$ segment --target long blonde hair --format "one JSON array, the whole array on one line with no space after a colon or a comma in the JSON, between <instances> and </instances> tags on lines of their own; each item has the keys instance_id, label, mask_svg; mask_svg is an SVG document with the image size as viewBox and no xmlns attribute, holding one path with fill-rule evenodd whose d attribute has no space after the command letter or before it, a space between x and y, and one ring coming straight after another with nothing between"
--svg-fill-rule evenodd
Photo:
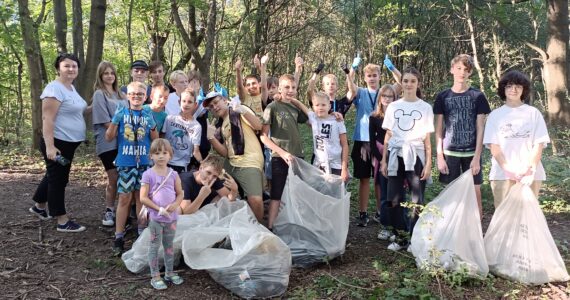
<instances>
[{"instance_id":1,"label":"long blonde hair","mask_svg":"<svg viewBox=\"0 0 570 300\"><path fill-rule=\"evenodd\" d=\"M397 94L394 88L391 84L384 84L379 90L377 94L377 105L376 110L370 115L376 117L384 118L385 112L385 111L381 102L381 96L384 92L388 91L394 95L393 101L396 101Z\"/></svg>"},{"instance_id":2,"label":"long blonde hair","mask_svg":"<svg viewBox=\"0 0 570 300\"><path fill-rule=\"evenodd\" d=\"M113 64L107 61L101 61L97 68L95 81L94 86L94 91L98 90L98 89L102 91L106 96L111 96L107 90L103 81L102 77L106 69L110 68L115 75L115 80L112 85L112 89L117 94L119 98L124 99L125 95L121 92L118 86L117 74L116 69Z\"/></svg>"}]
</instances>

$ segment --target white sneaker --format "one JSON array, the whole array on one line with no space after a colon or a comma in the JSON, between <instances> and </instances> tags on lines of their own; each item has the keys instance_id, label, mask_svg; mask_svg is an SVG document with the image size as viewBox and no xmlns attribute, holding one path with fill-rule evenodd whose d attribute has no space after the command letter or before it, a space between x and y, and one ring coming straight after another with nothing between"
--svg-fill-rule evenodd
<instances>
[{"instance_id":1,"label":"white sneaker","mask_svg":"<svg viewBox=\"0 0 570 300\"><path fill-rule=\"evenodd\" d=\"M388 250L397 251L401 250L403 247L398 244L399 243L393 242L387 247Z\"/></svg>"},{"instance_id":2,"label":"white sneaker","mask_svg":"<svg viewBox=\"0 0 570 300\"><path fill-rule=\"evenodd\" d=\"M380 240L385 240L385 241L391 238L391 232L387 230L383 229L379 231L378 238Z\"/></svg>"},{"instance_id":3,"label":"white sneaker","mask_svg":"<svg viewBox=\"0 0 570 300\"><path fill-rule=\"evenodd\" d=\"M102 221L102 225L105 226L113 226L115 225L114 218L115 220L115 215L113 211L107 210L105 211L104 217Z\"/></svg>"}]
</instances>

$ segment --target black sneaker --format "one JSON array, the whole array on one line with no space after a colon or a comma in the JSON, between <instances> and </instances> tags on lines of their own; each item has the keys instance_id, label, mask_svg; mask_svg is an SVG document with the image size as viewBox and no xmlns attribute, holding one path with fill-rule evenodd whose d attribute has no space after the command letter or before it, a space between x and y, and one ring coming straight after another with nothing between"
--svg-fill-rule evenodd
<instances>
[{"instance_id":1,"label":"black sneaker","mask_svg":"<svg viewBox=\"0 0 570 300\"><path fill-rule=\"evenodd\" d=\"M368 213L366 212L360 212L359 218L358 221L358 226L362 227L366 227L368 225L369 221Z\"/></svg>"},{"instance_id":2,"label":"black sneaker","mask_svg":"<svg viewBox=\"0 0 570 300\"><path fill-rule=\"evenodd\" d=\"M48 220L53 218L47 213L47 210L37 208L34 204L29 210L29 211L37 216L42 220Z\"/></svg>"},{"instance_id":3,"label":"black sneaker","mask_svg":"<svg viewBox=\"0 0 570 300\"><path fill-rule=\"evenodd\" d=\"M64 224L63 225L59 224L57 226L57 231L60 232L82 232L86 230L86 227L80 225L70 220L69 220Z\"/></svg>"},{"instance_id":4,"label":"black sneaker","mask_svg":"<svg viewBox=\"0 0 570 300\"><path fill-rule=\"evenodd\" d=\"M114 256L120 256L124 250L124 239L122 238L117 238L114 240L113 251Z\"/></svg>"},{"instance_id":5,"label":"black sneaker","mask_svg":"<svg viewBox=\"0 0 570 300\"><path fill-rule=\"evenodd\" d=\"M376 222L376 223L380 223L380 214L377 212L372 216L372 220Z\"/></svg>"}]
</instances>

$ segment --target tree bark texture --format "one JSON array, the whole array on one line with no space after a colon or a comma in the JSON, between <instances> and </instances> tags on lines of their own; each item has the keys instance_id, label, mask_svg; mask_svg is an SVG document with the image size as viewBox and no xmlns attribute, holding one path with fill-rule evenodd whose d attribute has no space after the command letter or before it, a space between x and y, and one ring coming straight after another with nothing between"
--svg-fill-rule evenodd
<instances>
[{"instance_id":1,"label":"tree bark texture","mask_svg":"<svg viewBox=\"0 0 570 300\"><path fill-rule=\"evenodd\" d=\"M67 16L66 5L65 0L53 0L53 9L55 28L55 33L57 45L58 52L62 53L67 52L67 46L66 42L67 32Z\"/></svg>"},{"instance_id":2,"label":"tree bark texture","mask_svg":"<svg viewBox=\"0 0 570 300\"><path fill-rule=\"evenodd\" d=\"M82 21L83 15L81 3L81 0L72 0L73 20L72 34L73 38L73 52L79 59L82 66L84 66L85 62L84 46L83 37L83 23Z\"/></svg>"},{"instance_id":3,"label":"tree bark texture","mask_svg":"<svg viewBox=\"0 0 570 300\"><path fill-rule=\"evenodd\" d=\"M89 103L90 103L93 90L93 83L95 80L97 67L102 59L105 24L106 2L105 0L92 0L91 4L90 23L88 37L88 47L85 65L83 68L83 75L78 85L78 90L81 96Z\"/></svg>"},{"instance_id":4,"label":"tree bark texture","mask_svg":"<svg viewBox=\"0 0 570 300\"><path fill-rule=\"evenodd\" d=\"M38 25L31 17L27 0L18 0L18 12L20 19L20 23L24 45L30 83L30 89L32 116L32 149L39 149L39 142L42 137L42 113L41 108L42 104L40 98L42 89L47 83L45 72L45 66L43 66L43 61L38 32ZM45 0L42 3L42 11L40 15L42 15L45 8Z\"/></svg>"},{"instance_id":5,"label":"tree bark texture","mask_svg":"<svg viewBox=\"0 0 570 300\"><path fill-rule=\"evenodd\" d=\"M546 50L548 57L544 65L544 73L548 102L548 118L551 125L570 125L570 106L568 98L568 93L567 78L568 74L567 65L567 55L569 39L568 16L568 0L549 0L547 16L548 22L548 37Z\"/></svg>"}]
</instances>

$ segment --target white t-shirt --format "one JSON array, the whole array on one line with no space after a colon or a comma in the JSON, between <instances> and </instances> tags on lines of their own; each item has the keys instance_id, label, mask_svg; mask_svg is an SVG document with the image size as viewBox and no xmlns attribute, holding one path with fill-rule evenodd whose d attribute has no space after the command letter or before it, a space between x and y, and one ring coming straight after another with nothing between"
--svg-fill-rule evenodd
<instances>
[{"instance_id":1,"label":"white t-shirt","mask_svg":"<svg viewBox=\"0 0 570 300\"><path fill-rule=\"evenodd\" d=\"M529 164L532 148L537 144L543 143L545 148L550 141L545 121L539 110L526 104L514 108L504 105L492 111L488 117L485 128L483 142L488 149L491 144L499 145L507 162L517 166L525 167ZM507 178L496 160L493 158L489 176L489 180L506 180ZM540 161L536 169L535 176L535 180L545 180L546 178L544 169Z\"/></svg>"},{"instance_id":2,"label":"white t-shirt","mask_svg":"<svg viewBox=\"0 0 570 300\"><path fill-rule=\"evenodd\" d=\"M423 141L428 133L434 132L434 117L432 107L426 102L421 99L411 102L400 99L388 105L386 110L382 128L388 130L392 131L392 135L391 140L407 143Z\"/></svg>"},{"instance_id":3,"label":"white t-shirt","mask_svg":"<svg viewBox=\"0 0 570 300\"><path fill-rule=\"evenodd\" d=\"M69 142L81 142L85 140L86 136L86 124L83 115L83 113L87 107L87 104L83 98L79 95L74 86L73 85L71 91L60 82L55 79L45 87L40 97L43 101L46 98L54 98L61 103L55 117L54 128L54 137L57 139Z\"/></svg>"},{"instance_id":4,"label":"white t-shirt","mask_svg":"<svg viewBox=\"0 0 570 300\"><path fill-rule=\"evenodd\" d=\"M165 106L165 110L168 115L179 115L181 110L179 102L180 98L175 92L171 93L170 93Z\"/></svg>"},{"instance_id":5,"label":"white t-shirt","mask_svg":"<svg viewBox=\"0 0 570 300\"><path fill-rule=\"evenodd\" d=\"M189 164L193 153L194 147L200 145L202 131L201 126L195 119L188 121L184 120L181 115L169 115L166 119L162 130L165 134L165 138L169 141L173 149L173 156L169 163L170 165L185 167Z\"/></svg>"},{"instance_id":6,"label":"white t-shirt","mask_svg":"<svg viewBox=\"0 0 570 300\"><path fill-rule=\"evenodd\" d=\"M331 168L338 169L342 169L342 147L340 141L340 134L346 134L346 128L344 122L337 121L335 117L331 115L324 119L318 118L315 113L311 111L308 115L308 123L311 125L313 133L313 142L315 159L314 160L314 165L318 167L322 167L326 169Z\"/></svg>"}]
</instances>

